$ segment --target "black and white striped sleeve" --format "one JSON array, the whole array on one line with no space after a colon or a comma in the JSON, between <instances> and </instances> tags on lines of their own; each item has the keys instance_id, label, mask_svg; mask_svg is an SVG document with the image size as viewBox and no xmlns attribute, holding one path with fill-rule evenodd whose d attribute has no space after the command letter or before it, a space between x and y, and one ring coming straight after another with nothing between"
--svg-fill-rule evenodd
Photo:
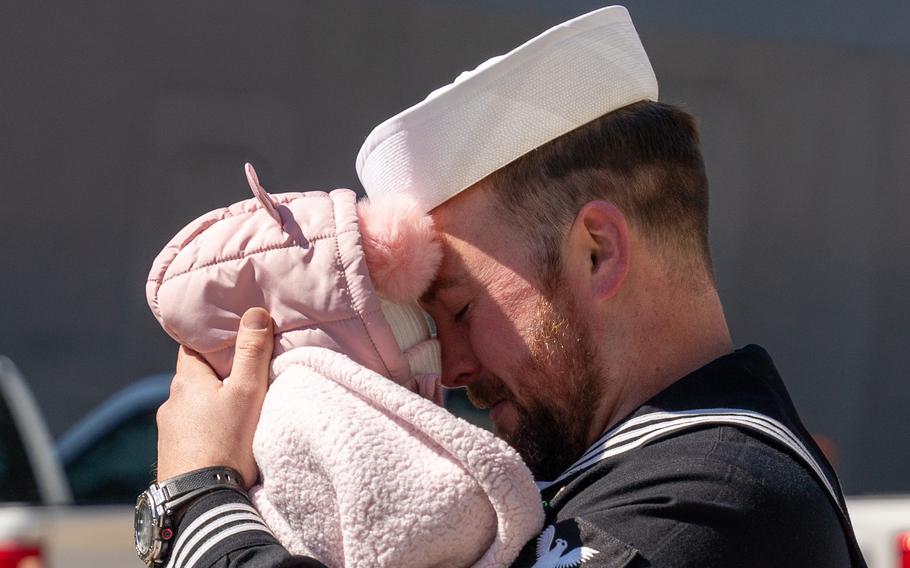
<instances>
[{"instance_id":1,"label":"black and white striped sleeve","mask_svg":"<svg viewBox=\"0 0 910 568\"><path fill-rule=\"evenodd\" d=\"M190 505L179 522L166 568L233 568L242 566L246 568L326 568L323 564L313 559L293 556L279 543L247 498L236 491L225 489L206 494Z\"/></svg>"}]
</instances>

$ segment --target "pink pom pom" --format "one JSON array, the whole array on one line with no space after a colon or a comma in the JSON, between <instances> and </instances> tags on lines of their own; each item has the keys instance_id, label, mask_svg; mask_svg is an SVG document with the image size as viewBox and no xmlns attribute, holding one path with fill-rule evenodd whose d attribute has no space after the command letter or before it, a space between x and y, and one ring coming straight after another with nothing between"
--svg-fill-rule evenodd
<instances>
[{"instance_id":1,"label":"pink pom pom","mask_svg":"<svg viewBox=\"0 0 910 568\"><path fill-rule=\"evenodd\" d=\"M407 303L416 301L427 289L435 276L442 258L441 245L434 230L432 218L421 211L410 197L400 194L387 194L371 201L363 200L358 203L358 217L364 252L371 279L378 294L392 302Z\"/></svg>"}]
</instances>

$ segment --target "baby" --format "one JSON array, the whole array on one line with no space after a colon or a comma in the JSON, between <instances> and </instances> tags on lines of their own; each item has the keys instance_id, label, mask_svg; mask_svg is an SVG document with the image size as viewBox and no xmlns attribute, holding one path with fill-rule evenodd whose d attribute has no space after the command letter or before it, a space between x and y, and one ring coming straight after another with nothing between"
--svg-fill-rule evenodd
<instances>
[{"instance_id":1,"label":"baby","mask_svg":"<svg viewBox=\"0 0 910 568\"><path fill-rule=\"evenodd\" d=\"M154 262L147 286L149 305L164 329L177 341L200 353L221 377L228 377L239 319L249 307L262 306L272 313L276 341L268 391L252 448L260 471L259 483L251 492L252 500L279 541L293 553L310 555L331 566L507 566L541 527L543 516L532 477L515 451L489 433L451 415L440 406L438 347L416 302L432 280L442 254L429 218L404 198L358 204L352 190L268 195L248 163L245 171L255 198L201 216L175 236Z\"/></svg>"}]
</instances>

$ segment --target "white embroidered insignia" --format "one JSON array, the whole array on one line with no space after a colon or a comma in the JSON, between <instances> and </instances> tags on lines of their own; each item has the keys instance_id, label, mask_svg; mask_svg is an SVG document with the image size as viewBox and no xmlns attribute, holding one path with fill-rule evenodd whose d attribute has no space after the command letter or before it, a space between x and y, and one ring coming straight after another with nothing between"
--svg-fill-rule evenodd
<instances>
[{"instance_id":1,"label":"white embroidered insignia","mask_svg":"<svg viewBox=\"0 0 910 568\"><path fill-rule=\"evenodd\" d=\"M575 548L562 555L568 545L567 541L563 539L556 539L554 544L555 525L548 525L538 537L536 550L537 560L531 568L573 568L581 565L599 552L592 548L584 546Z\"/></svg>"}]
</instances>

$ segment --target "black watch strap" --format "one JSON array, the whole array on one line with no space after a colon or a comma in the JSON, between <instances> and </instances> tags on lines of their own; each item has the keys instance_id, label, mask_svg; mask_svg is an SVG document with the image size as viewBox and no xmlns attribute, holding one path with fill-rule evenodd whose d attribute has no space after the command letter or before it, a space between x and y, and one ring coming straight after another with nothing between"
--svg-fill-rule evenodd
<instances>
[{"instance_id":1,"label":"black watch strap","mask_svg":"<svg viewBox=\"0 0 910 568\"><path fill-rule=\"evenodd\" d=\"M216 489L226 488L235 490L246 496L241 475L232 468L216 466L194 470L160 482L159 486L165 498L168 508L174 509L200 495Z\"/></svg>"}]
</instances>

